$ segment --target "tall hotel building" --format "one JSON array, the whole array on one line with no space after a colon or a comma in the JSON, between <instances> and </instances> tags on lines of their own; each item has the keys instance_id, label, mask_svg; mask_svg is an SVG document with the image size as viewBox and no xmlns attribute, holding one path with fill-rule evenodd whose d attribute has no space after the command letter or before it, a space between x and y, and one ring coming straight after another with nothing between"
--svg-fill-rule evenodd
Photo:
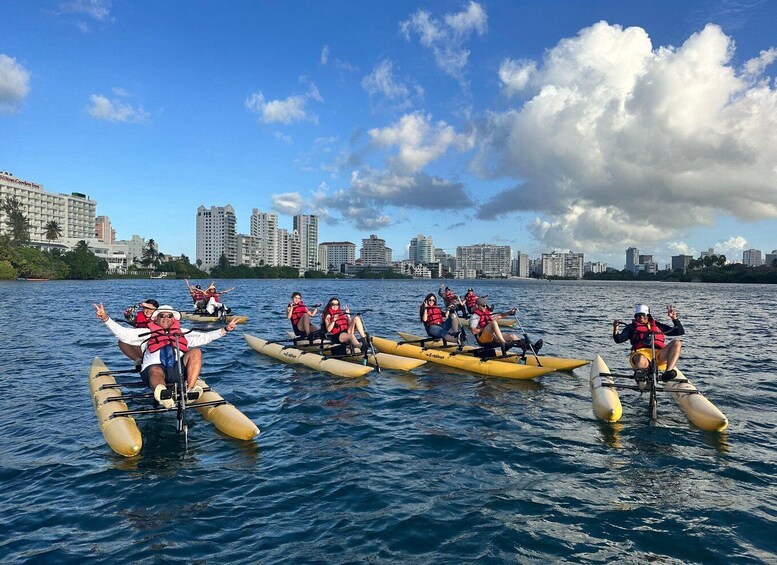
<instances>
[{"instance_id":1,"label":"tall hotel building","mask_svg":"<svg viewBox=\"0 0 777 565\"><path fill-rule=\"evenodd\" d=\"M279 265L278 230L278 217L276 213L262 212L259 209L253 208L250 223L250 235L256 239L257 250L256 255L257 265L275 266Z\"/></svg>"},{"instance_id":2,"label":"tall hotel building","mask_svg":"<svg viewBox=\"0 0 777 565\"><path fill-rule=\"evenodd\" d=\"M427 237L419 233L416 237L411 239L408 250L408 260L415 263L431 263L435 261L433 240L431 236Z\"/></svg>"},{"instance_id":3,"label":"tall hotel building","mask_svg":"<svg viewBox=\"0 0 777 565\"><path fill-rule=\"evenodd\" d=\"M74 192L69 195L53 193L44 190L41 185L20 179L7 172L0 172L0 199L5 200L6 196L17 198L21 204L23 212L30 223L30 238L32 243L45 245L49 243L45 237L45 225L52 220L58 223L64 239L73 241L93 239L95 234L96 202L90 199L84 194ZM4 213L0 210L0 235L8 232Z\"/></svg>"},{"instance_id":4,"label":"tall hotel building","mask_svg":"<svg viewBox=\"0 0 777 565\"><path fill-rule=\"evenodd\" d=\"M202 262L200 267L206 270L218 265L221 254L225 255L229 264L233 266L237 264L238 252L235 211L231 205L220 207L214 206L208 209L201 205L197 210L196 227L196 259Z\"/></svg>"},{"instance_id":5,"label":"tall hotel building","mask_svg":"<svg viewBox=\"0 0 777 565\"><path fill-rule=\"evenodd\" d=\"M299 234L300 248L300 267L307 270L317 269L318 255L318 216L302 214L293 217L293 229Z\"/></svg>"}]
</instances>

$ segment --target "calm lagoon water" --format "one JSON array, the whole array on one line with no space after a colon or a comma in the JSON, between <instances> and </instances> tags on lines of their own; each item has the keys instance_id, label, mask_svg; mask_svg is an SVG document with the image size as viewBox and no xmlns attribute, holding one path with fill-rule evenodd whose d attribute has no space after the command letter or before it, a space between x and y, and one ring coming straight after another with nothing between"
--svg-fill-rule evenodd
<instances>
[{"instance_id":1,"label":"calm lagoon water","mask_svg":"<svg viewBox=\"0 0 777 565\"><path fill-rule=\"evenodd\" d=\"M115 370L129 366L110 335L94 317L91 302L102 302L116 318L126 305L151 297L184 309L189 299L182 280L0 283L0 533L0 562L70 562L84 558L120 562L399 562L426 563L567 561L571 562L754 563L777 561L777 449L777 368L773 319L777 287L728 285L509 281L450 281L458 293L472 285L501 307L518 306L520 320L533 339L544 338L548 355L589 358L600 352L613 371L626 368L626 346L611 342L611 319L629 319L634 301L647 302L658 310L673 302L686 326L682 370L732 421L726 433L709 433L693 428L670 398L660 399L658 421L649 421L645 398L625 392L623 422L603 425L593 417L588 389L589 367L527 381L493 380L429 364L408 375L387 371L360 379L339 378L279 363L249 350L239 330L205 348L204 379L257 423L263 432L253 443L228 440L195 415L186 451L169 415L148 416L139 421L145 444L140 456L128 460L116 455L103 442L87 388L87 371L96 354ZM300 289L309 304L337 295L354 310L372 309L365 319L372 333L392 338L394 330L418 331L417 306L436 281L236 281L219 281L221 287L236 286L228 302L236 312L251 316L245 332L275 338L288 328L283 311L292 291Z\"/></svg>"}]
</instances>

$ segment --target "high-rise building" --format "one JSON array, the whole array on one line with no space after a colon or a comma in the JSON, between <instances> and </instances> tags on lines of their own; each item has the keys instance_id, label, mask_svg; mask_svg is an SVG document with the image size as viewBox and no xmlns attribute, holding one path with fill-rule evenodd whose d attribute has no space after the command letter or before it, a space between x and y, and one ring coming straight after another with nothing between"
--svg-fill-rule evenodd
<instances>
[{"instance_id":1,"label":"high-rise building","mask_svg":"<svg viewBox=\"0 0 777 565\"><path fill-rule=\"evenodd\" d=\"M408 251L408 260L415 263L429 263L434 262L434 250L433 241L431 236L427 237L419 233L417 236L411 239Z\"/></svg>"},{"instance_id":2,"label":"high-rise building","mask_svg":"<svg viewBox=\"0 0 777 565\"><path fill-rule=\"evenodd\" d=\"M237 265L237 258L238 252L237 247L236 218L234 209L230 204L223 207L212 206L208 209L201 205L197 210L196 225L196 260L202 261L202 269L209 269L218 265L221 255L225 255L229 265L233 266Z\"/></svg>"},{"instance_id":3,"label":"high-rise building","mask_svg":"<svg viewBox=\"0 0 777 565\"><path fill-rule=\"evenodd\" d=\"M257 259L257 266L265 265L274 266L278 265L278 218L277 214L268 212L261 212L259 209L253 208L250 223L250 235L257 239L258 252Z\"/></svg>"},{"instance_id":4,"label":"high-rise building","mask_svg":"<svg viewBox=\"0 0 777 565\"><path fill-rule=\"evenodd\" d=\"M511 271L511 246L500 246L489 244L478 244L469 246L457 246L456 251L456 270L462 274L474 271L478 276L487 277L507 277Z\"/></svg>"},{"instance_id":5,"label":"high-rise building","mask_svg":"<svg viewBox=\"0 0 777 565\"><path fill-rule=\"evenodd\" d=\"M301 214L293 217L293 229L299 233L300 243L301 268L314 270L320 268L316 264L318 261L318 217L314 215Z\"/></svg>"},{"instance_id":6,"label":"high-rise building","mask_svg":"<svg viewBox=\"0 0 777 565\"><path fill-rule=\"evenodd\" d=\"M635 247L629 247L626 251L626 262L625 269L633 273L637 273L637 267L640 263L639 258L639 249Z\"/></svg>"},{"instance_id":7,"label":"high-rise building","mask_svg":"<svg viewBox=\"0 0 777 565\"><path fill-rule=\"evenodd\" d=\"M754 249L750 249L743 251L743 264L747 266L753 267L757 267L763 265L762 251Z\"/></svg>"},{"instance_id":8,"label":"high-rise building","mask_svg":"<svg viewBox=\"0 0 777 565\"><path fill-rule=\"evenodd\" d=\"M341 242L324 242L319 245L319 249L322 250L321 258L323 259L321 270L329 272L335 272L340 271L341 265L346 264L354 264L356 247L354 243L345 241Z\"/></svg>"},{"instance_id":9,"label":"high-rise building","mask_svg":"<svg viewBox=\"0 0 777 565\"><path fill-rule=\"evenodd\" d=\"M677 270L681 270L684 274L687 270L688 266L693 257L694 256L681 254L681 255L671 257L671 267L673 271Z\"/></svg>"},{"instance_id":10,"label":"high-rise building","mask_svg":"<svg viewBox=\"0 0 777 565\"><path fill-rule=\"evenodd\" d=\"M278 265L299 268L301 268L301 246L299 233L295 230L290 233L285 229L282 228L278 230Z\"/></svg>"},{"instance_id":11,"label":"high-rise building","mask_svg":"<svg viewBox=\"0 0 777 565\"><path fill-rule=\"evenodd\" d=\"M392 249L387 247L384 239L379 238L372 233L368 238L362 240L362 247L360 251L360 258L364 266L385 266L392 262Z\"/></svg>"},{"instance_id":12,"label":"high-rise building","mask_svg":"<svg viewBox=\"0 0 777 565\"><path fill-rule=\"evenodd\" d=\"M30 225L30 239L33 244L47 245L45 225L50 221L56 221L62 231L62 238L73 241L94 239L96 210L96 201L90 199L83 193L59 194L45 191L41 185L20 179L7 172L0 172L0 201L8 197L15 197L20 203L24 214ZM4 212L0 211L0 234L8 233Z\"/></svg>"},{"instance_id":13,"label":"high-rise building","mask_svg":"<svg viewBox=\"0 0 777 565\"><path fill-rule=\"evenodd\" d=\"M112 227L110 220L108 216L101 215L96 217L95 224L95 236L97 240L109 245L112 245L115 241L116 234L114 229Z\"/></svg>"},{"instance_id":14,"label":"high-rise building","mask_svg":"<svg viewBox=\"0 0 777 565\"><path fill-rule=\"evenodd\" d=\"M542 274L546 276L556 276L565 277L582 278L584 273L584 253L561 252L554 251L550 253L543 253L541 257L542 265Z\"/></svg>"},{"instance_id":15,"label":"high-rise building","mask_svg":"<svg viewBox=\"0 0 777 565\"><path fill-rule=\"evenodd\" d=\"M589 272L594 273L603 273L607 271L607 263L601 262L584 262L584 274Z\"/></svg>"},{"instance_id":16,"label":"high-rise building","mask_svg":"<svg viewBox=\"0 0 777 565\"><path fill-rule=\"evenodd\" d=\"M138 235L133 235L130 240L121 240L115 241L114 245L125 246L129 264L140 262L142 258L143 251L146 245L144 238Z\"/></svg>"},{"instance_id":17,"label":"high-rise building","mask_svg":"<svg viewBox=\"0 0 777 565\"><path fill-rule=\"evenodd\" d=\"M526 278L529 274L529 263L527 254L523 254L519 251L516 251L515 258L512 260L511 275Z\"/></svg>"},{"instance_id":18,"label":"high-rise building","mask_svg":"<svg viewBox=\"0 0 777 565\"><path fill-rule=\"evenodd\" d=\"M777 261L777 250L772 250L772 252L765 255L765 265L769 267L775 267L775 261Z\"/></svg>"}]
</instances>

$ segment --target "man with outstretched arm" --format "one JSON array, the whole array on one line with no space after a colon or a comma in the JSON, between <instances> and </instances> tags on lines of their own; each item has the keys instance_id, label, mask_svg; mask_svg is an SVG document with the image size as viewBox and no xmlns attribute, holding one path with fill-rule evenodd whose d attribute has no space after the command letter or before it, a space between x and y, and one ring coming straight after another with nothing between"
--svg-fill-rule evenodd
<instances>
[{"instance_id":1,"label":"man with outstretched arm","mask_svg":"<svg viewBox=\"0 0 777 565\"><path fill-rule=\"evenodd\" d=\"M507 350L511 347L519 347L525 351L531 347L535 353L543 346L543 340L538 340L533 346L515 334L503 334L498 324L498 320L515 314L516 308L500 313L492 314L487 301L483 298L478 298L475 302L469 322L469 326L479 345L483 347L493 346L501 348L503 357L507 355Z\"/></svg>"},{"instance_id":2,"label":"man with outstretched arm","mask_svg":"<svg viewBox=\"0 0 777 565\"><path fill-rule=\"evenodd\" d=\"M666 365L665 371L660 377L662 381L666 382L675 378L677 374L674 368L680 356L682 344L680 340L666 340L665 336L677 336L684 335L684 329L673 306L667 306L667 314L673 322L672 326L654 320L647 305L638 303L635 307L634 320L619 332L620 321L616 319L613 323L613 338L616 343L622 343L628 340L632 343L632 351L629 358L630 363L635 372L646 374L652 360L651 338L655 346L656 355L659 366Z\"/></svg>"},{"instance_id":3,"label":"man with outstretched arm","mask_svg":"<svg viewBox=\"0 0 777 565\"><path fill-rule=\"evenodd\" d=\"M174 374L173 368L180 355L187 384L187 389L198 396L202 394L202 388L196 385L202 366L202 354L199 347L224 336L235 329L238 320L234 319L223 328L207 332L192 331L184 333L179 325L180 313L168 305L161 306L154 311L147 328L127 328L120 325L110 318L102 304L93 304L96 310L96 315L116 337L123 342L140 347L143 353L141 372L141 380L153 390L155 399L167 409L174 407L174 402L167 392L166 384L173 382ZM177 340L178 350L174 347Z\"/></svg>"}]
</instances>

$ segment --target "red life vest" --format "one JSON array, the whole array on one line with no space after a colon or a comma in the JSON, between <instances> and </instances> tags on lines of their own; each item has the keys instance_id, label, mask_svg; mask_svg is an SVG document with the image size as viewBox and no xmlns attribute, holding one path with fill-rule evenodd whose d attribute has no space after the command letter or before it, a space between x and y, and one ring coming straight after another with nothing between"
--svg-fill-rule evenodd
<instances>
[{"instance_id":1,"label":"red life vest","mask_svg":"<svg viewBox=\"0 0 777 565\"><path fill-rule=\"evenodd\" d=\"M424 324L427 329L433 325L443 325L444 319L442 313L439 307L436 306L432 307L426 307L427 319Z\"/></svg>"},{"instance_id":2,"label":"red life vest","mask_svg":"<svg viewBox=\"0 0 777 565\"><path fill-rule=\"evenodd\" d=\"M478 327L482 329L483 328L490 323L493 319L492 315L490 311L480 306L471 313L475 315L479 316Z\"/></svg>"},{"instance_id":3,"label":"red life vest","mask_svg":"<svg viewBox=\"0 0 777 565\"><path fill-rule=\"evenodd\" d=\"M631 336L630 340L632 345L632 350L651 347L650 338L650 333L652 332L656 350L661 349L665 347L665 335L654 320L650 320L647 324L633 321L635 329Z\"/></svg>"},{"instance_id":4,"label":"red life vest","mask_svg":"<svg viewBox=\"0 0 777 565\"><path fill-rule=\"evenodd\" d=\"M446 306L449 306L457 302L457 297L449 290L445 291L444 290L443 298Z\"/></svg>"},{"instance_id":5,"label":"red life vest","mask_svg":"<svg viewBox=\"0 0 777 565\"><path fill-rule=\"evenodd\" d=\"M296 327L298 321L308 312L307 308L301 300L297 305L293 305L290 319L293 326Z\"/></svg>"},{"instance_id":6,"label":"red life vest","mask_svg":"<svg viewBox=\"0 0 777 565\"><path fill-rule=\"evenodd\" d=\"M206 293L200 289L194 289L193 292L192 298L194 303L201 301L208 299L207 298Z\"/></svg>"},{"instance_id":7,"label":"red life vest","mask_svg":"<svg viewBox=\"0 0 777 565\"><path fill-rule=\"evenodd\" d=\"M477 301L478 297L476 294L472 293L467 297L465 297L465 304L468 309L470 309L474 307Z\"/></svg>"},{"instance_id":8,"label":"red life vest","mask_svg":"<svg viewBox=\"0 0 777 565\"><path fill-rule=\"evenodd\" d=\"M134 324L134 328L148 328L151 321L150 317L146 316L144 312L141 311L137 313Z\"/></svg>"},{"instance_id":9,"label":"red life vest","mask_svg":"<svg viewBox=\"0 0 777 565\"><path fill-rule=\"evenodd\" d=\"M347 331L349 323L347 316L343 311L338 311L334 312L330 310L326 310L324 317L325 322L328 315L334 322L334 327L330 330L326 330L326 327L323 329L332 335L337 335L340 333Z\"/></svg>"},{"instance_id":10,"label":"red life vest","mask_svg":"<svg viewBox=\"0 0 777 565\"><path fill-rule=\"evenodd\" d=\"M179 322L174 320L169 330L165 330L155 322L152 321L148 323L148 329L151 330L151 335L147 342L147 347L150 352L155 352L163 348L168 345L175 346L174 336L178 335L178 344L181 352L186 352L188 348L188 343L181 330Z\"/></svg>"},{"instance_id":11,"label":"red life vest","mask_svg":"<svg viewBox=\"0 0 777 565\"><path fill-rule=\"evenodd\" d=\"M213 291L206 291L205 296L204 298L208 299L213 298L218 302L219 302L219 295L215 290Z\"/></svg>"}]
</instances>

